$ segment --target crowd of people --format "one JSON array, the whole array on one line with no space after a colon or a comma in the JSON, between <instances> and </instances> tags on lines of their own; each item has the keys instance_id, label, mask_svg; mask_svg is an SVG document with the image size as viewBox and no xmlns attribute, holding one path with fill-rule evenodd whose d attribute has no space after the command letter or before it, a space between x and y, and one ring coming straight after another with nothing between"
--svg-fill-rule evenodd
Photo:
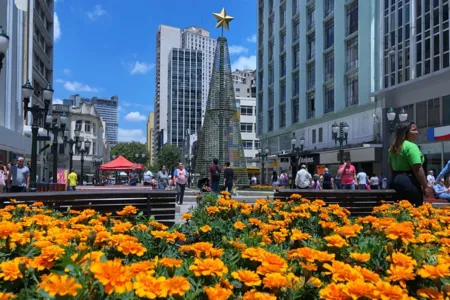
<instances>
[{"instance_id":1,"label":"crowd of people","mask_svg":"<svg viewBox=\"0 0 450 300\"><path fill-rule=\"evenodd\" d=\"M7 192L13 192L11 193L20 192L25 192L29 189L30 181L31 163L29 160L25 166L25 160L23 157L19 157L6 165L0 160L0 193Z\"/></svg>"}]
</instances>

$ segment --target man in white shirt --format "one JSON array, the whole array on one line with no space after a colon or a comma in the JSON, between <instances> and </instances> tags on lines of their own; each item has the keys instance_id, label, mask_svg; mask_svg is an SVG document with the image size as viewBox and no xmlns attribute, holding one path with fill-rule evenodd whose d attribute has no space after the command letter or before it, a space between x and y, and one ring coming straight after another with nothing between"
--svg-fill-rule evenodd
<instances>
[{"instance_id":1,"label":"man in white shirt","mask_svg":"<svg viewBox=\"0 0 450 300\"><path fill-rule=\"evenodd\" d=\"M306 170L306 165L302 165L300 170L297 173L295 181L296 186L300 189L308 189L310 186L312 177L310 173Z\"/></svg>"},{"instance_id":2,"label":"man in white shirt","mask_svg":"<svg viewBox=\"0 0 450 300\"><path fill-rule=\"evenodd\" d=\"M433 185L434 185L436 181L434 176L434 172L431 170L430 170L427 176L427 182L429 187L433 187Z\"/></svg>"},{"instance_id":3,"label":"man in white shirt","mask_svg":"<svg viewBox=\"0 0 450 300\"><path fill-rule=\"evenodd\" d=\"M152 178L153 178L153 175L151 171L146 168L144 169L145 171L143 175L144 186L149 186Z\"/></svg>"},{"instance_id":4,"label":"man in white shirt","mask_svg":"<svg viewBox=\"0 0 450 300\"><path fill-rule=\"evenodd\" d=\"M356 177L358 182L358 188L359 190L363 190L366 189L367 179L367 174L361 169L359 173L358 173Z\"/></svg>"}]
</instances>

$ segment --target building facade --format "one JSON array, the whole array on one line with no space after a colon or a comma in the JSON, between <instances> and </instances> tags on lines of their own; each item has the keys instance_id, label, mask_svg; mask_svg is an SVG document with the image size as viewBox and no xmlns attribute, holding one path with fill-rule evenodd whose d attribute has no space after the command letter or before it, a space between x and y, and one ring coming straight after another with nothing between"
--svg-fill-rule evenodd
<instances>
[{"instance_id":1,"label":"building facade","mask_svg":"<svg viewBox=\"0 0 450 300\"><path fill-rule=\"evenodd\" d=\"M119 101L118 96L114 96L109 99L105 98L99 98L95 97L91 99L91 103L95 108L101 118L105 121L106 125L106 137L108 141L110 148L114 147L118 142L118 126L119 128L118 119L118 111Z\"/></svg>"},{"instance_id":2,"label":"building facade","mask_svg":"<svg viewBox=\"0 0 450 300\"><path fill-rule=\"evenodd\" d=\"M379 171L381 167L377 159L381 150L373 147L361 148L363 144L376 141L378 132L374 128L374 106L370 99L379 79L374 66L378 62L377 55L379 19L379 1L287 0L260 0L258 6L257 104L257 133L263 148L273 155L292 150L291 139L294 133L298 142L301 137L305 138L305 149L313 157L306 159L315 165L325 165L335 170L339 164L338 149L332 138L332 124L347 122L350 128L348 136L348 149L346 156L368 172ZM269 165L269 170L282 171L290 168L289 159L283 167L275 157ZM359 59L360 54L364 54L364 59Z\"/></svg>"},{"instance_id":3,"label":"building facade","mask_svg":"<svg viewBox=\"0 0 450 300\"><path fill-rule=\"evenodd\" d=\"M202 66L202 51L196 50L181 49L173 48L169 55L168 80L168 143L183 148L183 142L186 136L196 131L201 126L202 118Z\"/></svg>"},{"instance_id":4,"label":"building facade","mask_svg":"<svg viewBox=\"0 0 450 300\"><path fill-rule=\"evenodd\" d=\"M156 161L155 157L154 156L154 137L153 133L154 129L154 112L150 112L148 118L146 127L147 133L147 143L146 143L148 154L149 152L149 158L148 160L150 165L154 165Z\"/></svg>"}]
</instances>

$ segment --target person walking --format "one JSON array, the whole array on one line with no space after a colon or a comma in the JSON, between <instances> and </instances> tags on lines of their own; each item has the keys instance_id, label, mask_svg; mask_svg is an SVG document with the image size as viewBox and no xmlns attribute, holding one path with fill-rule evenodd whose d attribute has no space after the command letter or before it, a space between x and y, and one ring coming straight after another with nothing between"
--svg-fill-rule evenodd
<instances>
[{"instance_id":1,"label":"person walking","mask_svg":"<svg viewBox=\"0 0 450 300\"><path fill-rule=\"evenodd\" d=\"M313 182L312 180L311 188L314 190L318 190L322 189L322 188L320 184L320 176L317 174L316 173L313 177Z\"/></svg>"},{"instance_id":2,"label":"person walking","mask_svg":"<svg viewBox=\"0 0 450 300\"><path fill-rule=\"evenodd\" d=\"M158 182L158 185L159 189L166 189L168 188L170 176L167 170L166 166L163 165L158 173L157 172L156 178Z\"/></svg>"},{"instance_id":3,"label":"person walking","mask_svg":"<svg viewBox=\"0 0 450 300\"><path fill-rule=\"evenodd\" d=\"M8 175L8 182L10 190L12 193L19 192L25 192L27 191L29 187L30 173L29 169L24 164L24 158L20 156L17 160L17 164L15 164L12 166Z\"/></svg>"},{"instance_id":4,"label":"person walking","mask_svg":"<svg viewBox=\"0 0 450 300\"><path fill-rule=\"evenodd\" d=\"M339 167L338 172L341 178L341 184L340 182L341 189L346 190L355 190L355 185L354 183L356 171L355 167L351 164L351 160L350 159L346 159L344 164Z\"/></svg>"},{"instance_id":5,"label":"person walking","mask_svg":"<svg viewBox=\"0 0 450 300\"><path fill-rule=\"evenodd\" d=\"M450 188L444 185L444 178L441 178L440 181L435 184L433 188L435 195L440 199L450 201Z\"/></svg>"},{"instance_id":6,"label":"person walking","mask_svg":"<svg viewBox=\"0 0 450 300\"><path fill-rule=\"evenodd\" d=\"M366 186L368 178L367 174L365 173L363 169L361 169L359 173L358 173L356 177L358 182L358 189L361 190L367 189L366 188Z\"/></svg>"},{"instance_id":7,"label":"person walking","mask_svg":"<svg viewBox=\"0 0 450 300\"><path fill-rule=\"evenodd\" d=\"M78 178L77 174L75 173L74 169L72 169L67 178L68 178L68 191L75 191L76 189Z\"/></svg>"},{"instance_id":8,"label":"person walking","mask_svg":"<svg viewBox=\"0 0 450 300\"><path fill-rule=\"evenodd\" d=\"M278 186L279 184L278 176L276 171L273 171L271 180L272 186L273 188L274 186L274 188Z\"/></svg>"},{"instance_id":9,"label":"person walking","mask_svg":"<svg viewBox=\"0 0 450 300\"><path fill-rule=\"evenodd\" d=\"M333 178L331 174L330 173L328 168L325 168L323 176L322 188L325 190L329 190L332 189L333 185Z\"/></svg>"},{"instance_id":10,"label":"person walking","mask_svg":"<svg viewBox=\"0 0 450 300\"><path fill-rule=\"evenodd\" d=\"M280 175L279 182L279 186L283 186L284 187L288 185L288 180L289 178L287 174L286 175L286 171L282 170Z\"/></svg>"},{"instance_id":11,"label":"person walking","mask_svg":"<svg viewBox=\"0 0 450 300\"><path fill-rule=\"evenodd\" d=\"M211 185L211 192L216 193L220 192L219 191L219 187L220 175L222 171L221 167L218 164L218 159L216 158L213 159L213 163L209 168L209 174Z\"/></svg>"},{"instance_id":12,"label":"person walking","mask_svg":"<svg viewBox=\"0 0 450 300\"><path fill-rule=\"evenodd\" d=\"M178 169L175 170L174 175L176 185L177 189L177 203L181 205L182 203L183 205L183 200L187 181L187 177L188 173L184 167L183 163L180 162L179 165Z\"/></svg>"},{"instance_id":13,"label":"person walking","mask_svg":"<svg viewBox=\"0 0 450 300\"><path fill-rule=\"evenodd\" d=\"M146 168L144 168L145 171L143 175L143 182L144 186L150 186L152 178L153 178L153 173L149 170Z\"/></svg>"},{"instance_id":14,"label":"person walking","mask_svg":"<svg viewBox=\"0 0 450 300\"><path fill-rule=\"evenodd\" d=\"M371 176L369 181L371 190L378 190L380 185L379 178L379 177L374 174L371 175L373 176Z\"/></svg>"},{"instance_id":15,"label":"person walking","mask_svg":"<svg viewBox=\"0 0 450 300\"><path fill-rule=\"evenodd\" d=\"M405 121L398 126L394 143L390 146L388 160L392 176L391 186L396 192L398 200L408 200L412 204L418 206L423 205L423 198L427 196L428 192L428 185L422 165L424 161L424 157L419 148L415 143L418 133L417 127L415 123L411 121Z\"/></svg>"},{"instance_id":16,"label":"person walking","mask_svg":"<svg viewBox=\"0 0 450 300\"><path fill-rule=\"evenodd\" d=\"M295 182L297 188L302 189L308 189L310 186L312 177L310 173L307 171L306 166L307 165L301 165L301 169L297 172Z\"/></svg>"},{"instance_id":17,"label":"person walking","mask_svg":"<svg viewBox=\"0 0 450 300\"><path fill-rule=\"evenodd\" d=\"M224 184L225 190L232 194L233 189L234 173L233 169L231 168L230 163L228 160L225 164L224 175Z\"/></svg>"},{"instance_id":18,"label":"person walking","mask_svg":"<svg viewBox=\"0 0 450 300\"><path fill-rule=\"evenodd\" d=\"M7 170L5 166L1 160L0 163L0 193L4 193L7 181Z\"/></svg>"}]
</instances>

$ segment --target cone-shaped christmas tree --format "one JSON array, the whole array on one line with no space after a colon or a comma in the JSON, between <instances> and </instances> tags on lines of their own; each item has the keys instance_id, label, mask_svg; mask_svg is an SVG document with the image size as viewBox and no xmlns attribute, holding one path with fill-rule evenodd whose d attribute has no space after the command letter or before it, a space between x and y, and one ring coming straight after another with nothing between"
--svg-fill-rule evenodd
<instances>
[{"instance_id":1,"label":"cone-shaped christmas tree","mask_svg":"<svg viewBox=\"0 0 450 300\"><path fill-rule=\"evenodd\" d=\"M209 175L208 171L214 157L219 159L219 165L223 167L226 161L230 161L235 174L236 184L247 184L249 180L242 143L240 127L239 111L237 110L232 78L232 75L227 40L223 37L219 37L216 49L204 121L199 140L195 172L208 179Z\"/></svg>"}]
</instances>

